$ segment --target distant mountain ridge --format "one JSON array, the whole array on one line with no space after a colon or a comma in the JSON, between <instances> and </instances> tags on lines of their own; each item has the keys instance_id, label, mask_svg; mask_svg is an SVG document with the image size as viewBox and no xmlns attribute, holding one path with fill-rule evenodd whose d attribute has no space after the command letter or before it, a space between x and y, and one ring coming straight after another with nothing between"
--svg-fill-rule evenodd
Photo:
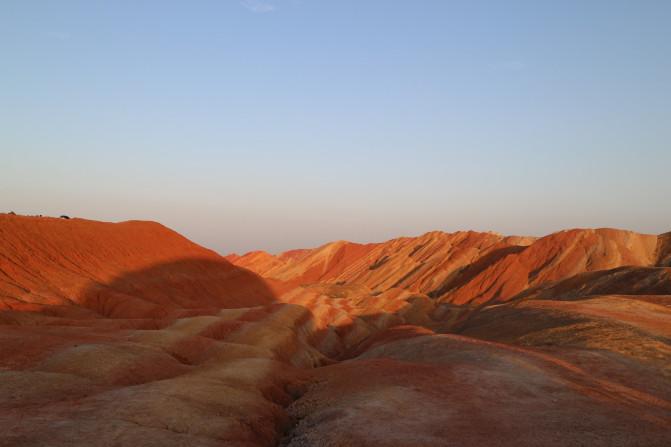
<instances>
[{"instance_id":1,"label":"distant mountain ridge","mask_svg":"<svg viewBox=\"0 0 671 447\"><path fill-rule=\"evenodd\" d=\"M403 237L380 243L361 244L344 241L331 242L316 248L290 251L275 256L262 251L254 251L241 256L229 255L227 259L262 276L295 284L325 283L340 284L362 284L377 292L399 288L428 295L441 301L460 305L508 301L524 291L542 284L562 280L581 273L612 269L625 266L652 267L667 265L671 260L671 239L668 233L659 236L642 234L624 230L602 228L565 230L540 238L517 236L503 236L495 233L470 231L451 233L435 231L416 237Z\"/></svg>"}]
</instances>

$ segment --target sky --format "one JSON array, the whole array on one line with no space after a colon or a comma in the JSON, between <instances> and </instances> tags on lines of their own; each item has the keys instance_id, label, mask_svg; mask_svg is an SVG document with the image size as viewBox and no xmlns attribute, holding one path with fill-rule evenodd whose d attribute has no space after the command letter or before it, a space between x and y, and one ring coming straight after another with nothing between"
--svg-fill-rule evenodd
<instances>
[{"instance_id":1,"label":"sky","mask_svg":"<svg viewBox=\"0 0 671 447\"><path fill-rule=\"evenodd\" d=\"M67 215L107 221L156 220L221 253L312 247L331 240L378 241L432 231L480 230L512 234L541 235L572 227L619 227L647 233L671 231L671 2L667 1L288 0L155 0L2 0L0 12L0 211L26 214Z\"/></svg>"}]
</instances>

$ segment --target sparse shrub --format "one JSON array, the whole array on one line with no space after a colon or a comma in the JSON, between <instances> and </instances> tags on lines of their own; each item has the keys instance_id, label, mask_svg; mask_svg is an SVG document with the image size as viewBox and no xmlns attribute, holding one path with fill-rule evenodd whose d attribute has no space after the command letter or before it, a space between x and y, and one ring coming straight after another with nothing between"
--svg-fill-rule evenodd
<instances>
[{"instance_id":1,"label":"sparse shrub","mask_svg":"<svg viewBox=\"0 0 671 447\"><path fill-rule=\"evenodd\" d=\"M61 219L65 219L69 220L70 218L69 216L65 215L61 215L60 217Z\"/></svg>"}]
</instances>

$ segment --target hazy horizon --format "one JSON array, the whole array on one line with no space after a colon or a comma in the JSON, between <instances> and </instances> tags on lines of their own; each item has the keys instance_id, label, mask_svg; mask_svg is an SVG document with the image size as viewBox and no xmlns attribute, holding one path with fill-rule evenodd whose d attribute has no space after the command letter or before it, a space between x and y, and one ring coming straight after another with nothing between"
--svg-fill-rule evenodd
<instances>
[{"instance_id":1,"label":"hazy horizon","mask_svg":"<svg viewBox=\"0 0 671 447\"><path fill-rule=\"evenodd\" d=\"M3 55L0 77L0 143L3 165L0 187L1 211L117 221L136 219L157 221L222 254L260 249L274 252L317 245L334 240L374 242L432 231L472 230L538 236L575 227L616 227L654 235L671 230L669 165L671 158L671 3L662 1L526 2L320 2L305 0L206 1L195 5L171 2L83 2L7 1L0 4L0 49Z\"/></svg>"}]
</instances>

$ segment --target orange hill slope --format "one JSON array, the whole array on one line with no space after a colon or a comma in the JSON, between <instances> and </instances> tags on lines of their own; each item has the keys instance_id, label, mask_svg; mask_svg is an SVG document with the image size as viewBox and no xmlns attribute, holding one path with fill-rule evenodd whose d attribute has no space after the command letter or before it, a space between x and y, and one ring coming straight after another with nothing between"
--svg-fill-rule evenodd
<instances>
[{"instance_id":1,"label":"orange hill slope","mask_svg":"<svg viewBox=\"0 0 671 447\"><path fill-rule=\"evenodd\" d=\"M162 315L174 310L249 306L271 302L273 293L267 283L252 273L233 265L214 252L191 242L177 233L157 223L134 221L118 223L108 223L77 219L69 220L0 215L0 309L28 310L73 311L72 307L82 307L101 315L133 318Z\"/></svg>"},{"instance_id":2,"label":"orange hill slope","mask_svg":"<svg viewBox=\"0 0 671 447\"><path fill-rule=\"evenodd\" d=\"M427 294L437 291L447 281L469 265L484 260L491 262L508 253L518 251L533 241L533 238L517 237L506 237L493 233L464 232L446 233L435 231L416 237L397 238L383 243L359 244L343 241L332 242L311 250L301 250L297 256L294 252L286 252L274 257L266 253L254 252L241 256L231 258L232 262L256 272L265 277L304 284L322 282L346 284L364 284L376 292L396 287Z\"/></svg>"},{"instance_id":3,"label":"orange hill slope","mask_svg":"<svg viewBox=\"0 0 671 447\"><path fill-rule=\"evenodd\" d=\"M614 229L576 229L555 233L539 239L527 237L506 237L493 233L463 232L452 233L432 232L419 237L394 239L383 243L364 245L341 241L330 243L289 257L286 253L275 256L259 251L240 256L231 256L232 262L267 277L299 284L322 283L365 285L375 292L398 288L426 294L454 304L478 304L494 301L507 301L528 288L567 278L580 273L611 269L624 266L646 267L669 262L669 235L655 236Z\"/></svg>"}]
</instances>

